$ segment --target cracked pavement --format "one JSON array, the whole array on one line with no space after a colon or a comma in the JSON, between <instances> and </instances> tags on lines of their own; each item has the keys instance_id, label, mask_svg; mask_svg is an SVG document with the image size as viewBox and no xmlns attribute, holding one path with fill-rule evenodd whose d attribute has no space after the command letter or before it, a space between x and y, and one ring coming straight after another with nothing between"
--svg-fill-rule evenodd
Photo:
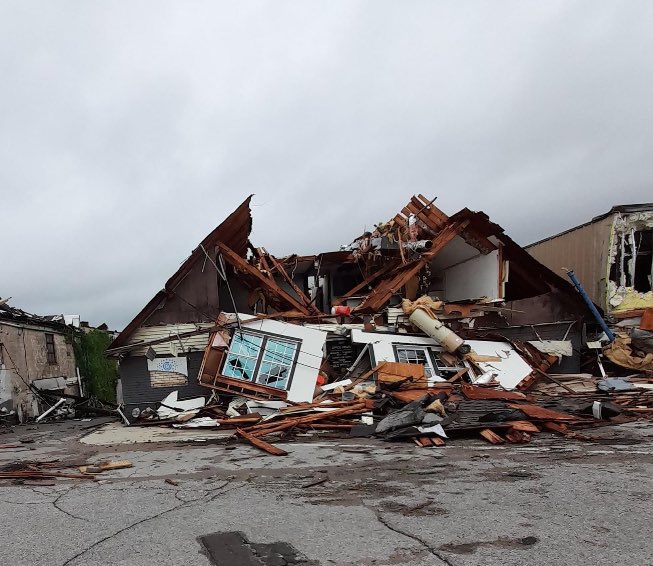
<instances>
[{"instance_id":1,"label":"cracked pavement","mask_svg":"<svg viewBox=\"0 0 653 566\"><path fill-rule=\"evenodd\" d=\"M129 459L134 467L100 474L96 481L58 480L38 485L14 485L8 481L0 482L0 508L5 526L0 535L5 565L205 565L212 564L199 539L215 533L242 532L253 545L288 543L306 560L323 566L396 565L495 565L652 564L649 527L653 518L653 426L636 423L590 430L591 442L571 441L543 433L526 445L493 446L477 440L455 440L442 449L358 439L301 438L283 445L291 454L281 458L266 455L247 445L225 444L225 437L199 441L92 445L79 440L103 422L70 422L22 426L0 436L4 444L34 438L35 442L0 451L0 464L18 460L59 460L91 462L107 459Z\"/></svg>"}]
</instances>

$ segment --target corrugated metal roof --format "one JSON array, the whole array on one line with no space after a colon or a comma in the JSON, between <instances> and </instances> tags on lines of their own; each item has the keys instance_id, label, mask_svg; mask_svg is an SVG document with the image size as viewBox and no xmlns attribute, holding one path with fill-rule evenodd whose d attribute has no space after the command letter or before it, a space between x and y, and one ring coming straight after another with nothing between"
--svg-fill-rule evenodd
<instances>
[{"instance_id":1,"label":"corrugated metal roof","mask_svg":"<svg viewBox=\"0 0 653 566\"><path fill-rule=\"evenodd\" d=\"M134 332L129 338L127 344L134 344L142 341L147 342L160 339L169 338L174 338L174 341L158 344L152 346L158 355L173 355L178 352L204 351L208 343L210 333L206 333L185 337L178 339L177 335L196 330L214 327L212 323L193 323L191 324L159 325L160 326L141 327ZM129 351L131 356L144 356L149 346L142 346Z\"/></svg>"}]
</instances>

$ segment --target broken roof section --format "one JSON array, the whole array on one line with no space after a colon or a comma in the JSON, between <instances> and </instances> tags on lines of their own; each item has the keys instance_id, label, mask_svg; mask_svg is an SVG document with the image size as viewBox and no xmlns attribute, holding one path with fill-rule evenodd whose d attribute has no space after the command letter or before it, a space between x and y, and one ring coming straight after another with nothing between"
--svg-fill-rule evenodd
<instances>
[{"instance_id":1,"label":"broken roof section","mask_svg":"<svg viewBox=\"0 0 653 566\"><path fill-rule=\"evenodd\" d=\"M444 289L422 289L426 291L440 291L440 298L456 301L483 297L508 301L514 301L558 291L578 302L576 294L569 282L540 263L506 235L502 227L490 221L486 214L465 209L450 217L434 205L434 201L419 195L412 197L407 205L389 222L377 225L374 232L364 234L346 248L352 252L352 261L362 263L367 277L333 303L340 304L354 296L362 300L353 308L353 313L372 314L384 308L399 291L409 285L417 286L419 273L428 268L434 271L441 270L445 275ZM468 284L475 277L484 277L489 280L476 285Z\"/></svg>"},{"instance_id":2,"label":"broken roof section","mask_svg":"<svg viewBox=\"0 0 653 566\"><path fill-rule=\"evenodd\" d=\"M48 327L55 329L63 329L68 326L63 315L57 316L46 316L33 314L16 307L13 307L8 304L10 298L4 299L0 299L0 321L4 321L19 324L28 324Z\"/></svg>"},{"instance_id":3,"label":"broken roof section","mask_svg":"<svg viewBox=\"0 0 653 566\"><path fill-rule=\"evenodd\" d=\"M418 194L412 197L404 208L388 222L377 225L372 233L366 233L341 250L310 256L293 256L277 259L262 248L255 248L249 241L252 223L249 197L196 247L190 256L110 346L110 351L130 344L130 337L139 327L166 324L213 323L220 312L248 312L254 314L306 320L323 318L331 313L333 307L344 305L353 316L376 314L406 298L412 300L424 295L440 298L446 302L513 301L556 293L574 307L574 312L584 311L582 301L568 282L538 262L506 235L501 227L491 222L485 214L464 209L451 218L435 206L434 201ZM557 295L550 302L561 302Z\"/></svg>"},{"instance_id":4,"label":"broken roof section","mask_svg":"<svg viewBox=\"0 0 653 566\"><path fill-rule=\"evenodd\" d=\"M213 252L218 244L226 246L239 257L246 257L252 225L250 202L253 195L249 195L244 202L216 228L202 240L180 267L166 282L164 288L157 293L115 339L108 349L117 348L123 346L135 330L146 323L151 325L159 323L200 322L214 321L217 315L217 305L211 303L210 295L217 296L217 282L215 270L212 265L210 270L205 268L210 258L207 254ZM175 311L177 320L155 320L156 311L162 307L166 301L175 301L180 303ZM201 275L190 282L185 283L191 272L200 272Z\"/></svg>"}]
</instances>

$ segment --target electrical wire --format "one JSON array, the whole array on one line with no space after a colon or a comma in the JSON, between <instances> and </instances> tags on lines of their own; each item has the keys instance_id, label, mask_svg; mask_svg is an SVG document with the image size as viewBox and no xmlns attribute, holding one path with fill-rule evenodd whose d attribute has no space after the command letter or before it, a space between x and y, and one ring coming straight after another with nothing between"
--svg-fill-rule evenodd
<instances>
[{"instance_id":1,"label":"electrical wire","mask_svg":"<svg viewBox=\"0 0 653 566\"><path fill-rule=\"evenodd\" d=\"M208 253L202 244L200 246L204 252L206 256L213 265L218 273L225 283L227 287L231 300L239 331L242 335L242 329L235 301L227 276L226 272L226 268L222 254L219 254L218 259L220 265L220 269L218 266Z\"/></svg>"}]
</instances>

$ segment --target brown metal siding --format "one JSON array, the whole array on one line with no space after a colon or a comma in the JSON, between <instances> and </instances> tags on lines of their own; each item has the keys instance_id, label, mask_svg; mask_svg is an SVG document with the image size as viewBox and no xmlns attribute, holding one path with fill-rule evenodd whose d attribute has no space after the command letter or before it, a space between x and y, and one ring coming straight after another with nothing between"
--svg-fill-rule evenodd
<instances>
[{"instance_id":1,"label":"brown metal siding","mask_svg":"<svg viewBox=\"0 0 653 566\"><path fill-rule=\"evenodd\" d=\"M564 275L563 268L573 269L584 288L593 301L598 305L605 309L605 294L609 247L613 215L540 242L525 248L531 255L554 272Z\"/></svg>"}]
</instances>

